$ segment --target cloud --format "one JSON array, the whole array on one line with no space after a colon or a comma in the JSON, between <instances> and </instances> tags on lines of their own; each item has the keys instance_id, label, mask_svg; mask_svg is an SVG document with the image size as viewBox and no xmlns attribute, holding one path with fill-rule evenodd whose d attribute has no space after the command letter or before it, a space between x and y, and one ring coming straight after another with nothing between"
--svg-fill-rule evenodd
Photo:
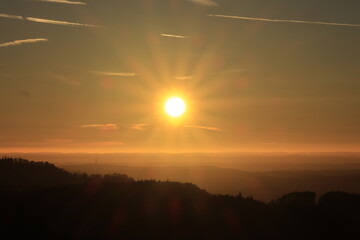
<instances>
[{"instance_id":1,"label":"cloud","mask_svg":"<svg viewBox=\"0 0 360 240\"><path fill-rule=\"evenodd\" d=\"M284 20L278 19L274 19L260 18L246 17L240 16L220 15L214 14L210 14L206 16L214 17L225 18L236 19L252 21L268 22L283 23L292 23L305 24L322 25L337 26L356 27L360 27L360 24L336 23L334 22L322 22L316 21L296 20L288 20L282 19Z\"/></svg>"},{"instance_id":2,"label":"cloud","mask_svg":"<svg viewBox=\"0 0 360 240\"><path fill-rule=\"evenodd\" d=\"M31 39L19 40L15 40L10 42L2 43L1 42L0 47L4 47L15 46L25 44L35 43L42 42L46 42L50 40L43 38L37 38L35 39Z\"/></svg>"},{"instance_id":3,"label":"cloud","mask_svg":"<svg viewBox=\"0 0 360 240\"><path fill-rule=\"evenodd\" d=\"M86 3L73 1L61 0L33 0L39 2L44 2L59 3L74 5L87 5Z\"/></svg>"},{"instance_id":4,"label":"cloud","mask_svg":"<svg viewBox=\"0 0 360 240\"><path fill-rule=\"evenodd\" d=\"M127 72L106 72L96 71L92 71L91 73L104 76L110 76L127 77L133 77L138 75L139 74Z\"/></svg>"},{"instance_id":5,"label":"cloud","mask_svg":"<svg viewBox=\"0 0 360 240\"><path fill-rule=\"evenodd\" d=\"M21 16L12 15L0 13L0 17L12 19L23 20L23 17Z\"/></svg>"},{"instance_id":6,"label":"cloud","mask_svg":"<svg viewBox=\"0 0 360 240\"><path fill-rule=\"evenodd\" d=\"M87 125L82 125L79 127L84 128L93 128L101 130L116 130L118 129L117 124L89 124Z\"/></svg>"},{"instance_id":7,"label":"cloud","mask_svg":"<svg viewBox=\"0 0 360 240\"><path fill-rule=\"evenodd\" d=\"M186 39L191 37L179 35L167 34L159 34L163 37L176 38Z\"/></svg>"},{"instance_id":8,"label":"cloud","mask_svg":"<svg viewBox=\"0 0 360 240\"><path fill-rule=\"evenodd\" d=\"M81 143L77 142L76 143L74 139L46 139L45 142L46 143L50 145L69 144L73 145L74 146L90 146L88 145L95 146L121 146L126 144L124 142L116 141L107 141L91 142L87 142ZM41 142L40 144L42 144Z\"/></svg>"},{"instance_id":9,"label":"cloud","mask_svg":"<svg viewBox=\"0 0 360 240\"><path fill-rule=\"evenodd\" d=\"M194 78L191 76L175 76L174 79L177 80L188 80Z\"/></svg>"},{"instance_id":10,"label":"cloud","mask_svg":"<svg viewBox=\"0 0 360 240\"><path fill-rule=\"evenodd\" d=\"M219 5L215 2L211 0L188 0L188 1L203 5L208 6L216 6Z\"/></svg>"},{"instance_id":11,"label":"cloud","mask_svg":"<svg viewBox=\"0 0 360 240\"><path fill-rule=\"evenodd\" d=\"M88 24L76 23L64 21L53 20L47 19L36 18L30 17L26 17L25 20L34 22L43 23L59 25L77 26L90 27L102 27L100 26Z\"/></svg>"},{"instance_id":12,"label":"cloud","mask_svg":"<svg viewBox=\"0 0 360 240\"><path fill-rule=\"evenodd\" d=\"M95 145L108 146L121 146L126 144L124 142L110 141L104 141L102 142L95 142L91 143L91 145Z\"/></svg>"},{"instance_id":13,"label":"cloud","mask_svg":"<svg viewBox=\"0 0 360 240\"><path fill-rule=\"evenodd\" d=\"M100 26L95 25L78 23L63 21L56 20L44 19L40 18L28 17L13 15L6 14L0 13L0 17L12 19L22 20L25 21L41 23L51 24L58 25L71 26L90 27L94 27L92 28L98 27L102 27Z\"/></svg>"},{"instance_id":14,"label":"cloud","mask_svg":"<svg viewBox=\"0 0 360 240\"><path fill-rule=\"evenodd\" d=\"M215 131L220 132L223 131L219 128L215 127L204 126L194 125L185 125L185 127L190 128L205 129L203 130Z\"/></svg>"},{"instance_id":15,"label":"cloud","mask_svg":"<svg viewBox=\"0 0 360 240\"><path fill-rule=\"evenodd\" d=\"M131 127L133 130L144 131L148 125L149 124L145 124L144 123L140 124L136 124Z\"/></svg>"},{"instance_id":16,"label":"cloud","mask_svg":"<svg viewBox=\"0 0 360 240\"><path fill-rule=\"evenodd\" d=\"M57 74L53 73L50 72L49 75L53 78L57 80L67 84L70 85L80 85L80 82L76 80L72 79L69 78L62 75Z\"/></svg>"}]
</instances>

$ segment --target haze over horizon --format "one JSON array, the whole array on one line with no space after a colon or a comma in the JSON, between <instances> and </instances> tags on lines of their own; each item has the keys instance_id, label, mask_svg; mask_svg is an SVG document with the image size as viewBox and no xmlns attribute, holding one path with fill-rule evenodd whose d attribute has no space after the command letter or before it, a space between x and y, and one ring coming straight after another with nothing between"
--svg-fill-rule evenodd
<instances>
[{"instance_id":1,"label":"haze over horizon","mask_svg":"<svg viewBox=\"0 0 360 240\"><path fill-rule=\"evenodd\" d=\"M0 69L0 153L62 152L67 153L134 153L259 152L309 153L314 152L359 152L360 146L360 78L360 2L356 0L311 0L300 1L278 0L271 1L261 0L101 0L68 1L62 0L1 0L0 5ZM165 103L176 96L185 104L179 108L179 102L164 110Z\"/></svg>"}]
</instances>

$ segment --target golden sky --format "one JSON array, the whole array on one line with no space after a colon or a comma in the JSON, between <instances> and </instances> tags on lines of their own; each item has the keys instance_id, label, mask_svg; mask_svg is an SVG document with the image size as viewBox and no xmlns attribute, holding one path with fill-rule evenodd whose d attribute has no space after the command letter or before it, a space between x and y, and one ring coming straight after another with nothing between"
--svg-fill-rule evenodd
<instances>
[{"instance_id":1,"label":"golden sky","mask_svg":"<svg viewBox=\"0 0 360 240\"><path fill-rule=\"evenodd\" d=\"M278 0L88 0L81 1L50 0L0 0L0 152L163 152L282 151L286 152L301 151L359 151L360 145L360 2L356 0L300 1ZM177 96L186 101L186 110L183 116L172 118L164 112L166 99Z\"/></svg>"}]
</instances>

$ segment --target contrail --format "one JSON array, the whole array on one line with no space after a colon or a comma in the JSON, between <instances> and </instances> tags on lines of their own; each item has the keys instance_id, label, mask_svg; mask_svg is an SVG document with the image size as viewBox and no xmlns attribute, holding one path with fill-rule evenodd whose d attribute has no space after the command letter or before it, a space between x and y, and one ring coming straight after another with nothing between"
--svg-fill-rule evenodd
<instances>
[{"instance_id":1,"label":"contrail","mask_svg":"<svg viewBox=\"0 0 360 240\"><path fill-rule=\"evenodd\" d=\"M87 24L77 23L62 21L54 20L44 19L38 18L28 17L24 19L32 22L45 23L59 25L79 26L88 27L99 27L99 26Z\"/></svg>"},{"instance_id":2,"label":"contrail","mask_svg":"<svg viewBox=\"0 0 360 240\"><path fill-rule=\"evenodd\" d=\"M191 37L179 35L167 34L159 34L163 37L178 38L187 39L185 38L189 38Z\"/></svg>"},{"instance_id":3,"label":"contrail","mask_svg":"<svg viewBox=\"0 0 360 240\"><path fill-rule=\"evenodd\" d=\"M204 126L192 125L184 125L185 127L190 128L205 129L203 130L215 131L220 132L223 131L219 128L215 127Z\"/></svg>"},{"instance_id":4,"label":"contrail","mask_svg":"<svg viewBox=\"0 0 360 240\"><path fill-rule=\"evenodd\" d=\"M360 24L337 23L331 22L310 21L301 20L297 20L273 19L262 18L246 17L240 16L222 15L214 14L210 14L206 16L215 17L226 18L237 19L253 21L269 22L284 23L294 23L305 24L322 25L337 26L356 27L360 27Z\"/></svg>"},{"instance_id":5,"label":"contrail","mask_svg":"<svg viewBox=\"0 0 360 240\"><path fill-rule=\"evenodd\" d=\"M93 128L103 130L118 130L118 128L117 124L85 124L87 125L82 125L79 127L84 128Z\"/></svg>"},{"instance_id":6,"label":"contrail","mask_svg":"<svg viewBox=\"0 0 360 240\"><path fill-rule=\"evenodd\" d=\"M76 5L87 5L86 3L73 1L63 0L33 0L39 2L44 2L59 3L65 4Z\"/></svg>"},{"instance_id":7,"label":"contrail","mask_svg":"<svg viewBox=\"0 0 360 240\"><path fill-rule=\"evenodd\" d=\"M35 38L37 39L33 39L17 40L13 41L0 44L0 47L6 47L19 45L33 43L42 42L46 42L50 40L43 38Z\"/></svg>"},{"instance_id":8,"label":"contrail","mask_svg":"<svg viewBox=\"0 0 360 240\"><path fill-rule=\"evenodd\" d=\"M215 2L211 0L188 0L188 1L203 5L208 6L216 6L219 5Z\"/></svg>"},{"instance_id":9,"label":"contrail","mask_svg":"<svg viewBox=\"0 0 360 240\"><path fill-rule=\"evenodd\" d=\"M7 14L0 13L0 17L7 18L11 19L24 20L22 16L19 16Z\"/></svg>"},{"instance_id":10,"label":"contrail","mask_svg":"<svg viewBox=\"0 0 360 240\"><path fill-rule=\"evenodd\" d=\"M91 27L101 27L101 26L86 24L78 23L63 21L46 19L30 17L26 17L14 15L12 15L0 13L0 17L12 19L34 22L52 24L59 25L72 26Z\"/></svg>"},{"instance_id":11,"label":"contrail","mask_svg":"<svg viewBox=\"0 0 360 240\"><path fill-rule=\"evenodd\" d=\"M95 71L91 71L91 73L99 75L108 76L126 77L134 77L138 75L139 74L128 72L107 72Z\"/></svg>"}]
</instances>

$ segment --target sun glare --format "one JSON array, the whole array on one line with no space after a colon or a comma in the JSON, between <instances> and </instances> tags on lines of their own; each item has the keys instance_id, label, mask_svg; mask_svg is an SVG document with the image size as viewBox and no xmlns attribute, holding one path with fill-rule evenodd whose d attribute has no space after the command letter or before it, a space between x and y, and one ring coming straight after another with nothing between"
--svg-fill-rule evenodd
<instances>
[{"instance_id":1,"label":"sun glare","mask_svg":"<svg viewBox=\"0 0 360 240\"><path fill-rule=\"evenodd\" d=\"M165 112L170 116L175 118L178 117L179 117L185 113L186 109L186 105L184 101L181 98L177 97L172 97L167 100L164 107L165 108Z\"/></svg>"}]
</instances>

